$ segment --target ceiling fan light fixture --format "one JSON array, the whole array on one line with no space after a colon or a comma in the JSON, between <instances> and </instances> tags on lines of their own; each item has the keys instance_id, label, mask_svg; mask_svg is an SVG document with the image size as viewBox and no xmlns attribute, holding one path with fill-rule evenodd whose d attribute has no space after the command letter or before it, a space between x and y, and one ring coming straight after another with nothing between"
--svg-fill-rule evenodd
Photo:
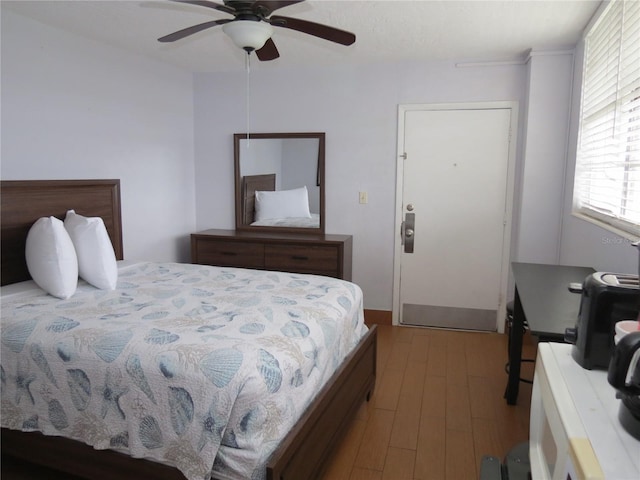
<instances>
[{"instance_id":1,"label":"ceiling fan light fixture","mask_svg":"<svg viewBox=\"0 0 640 480\"><path fill-rule=\"evenodd\" d=\"M237 20L225 24L222 28L225 34L230 37L234 44L248 52L262 48L266 42L273 34L273 29L270 24L261 21L243 20Z\"/></svg>"}]
</instances>

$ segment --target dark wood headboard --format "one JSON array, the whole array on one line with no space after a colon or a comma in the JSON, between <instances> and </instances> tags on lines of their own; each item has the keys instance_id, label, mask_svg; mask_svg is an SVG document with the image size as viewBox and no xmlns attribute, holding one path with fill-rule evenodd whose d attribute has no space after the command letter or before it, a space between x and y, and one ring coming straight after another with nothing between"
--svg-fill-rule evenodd
<instances>
[{"instance_id":1,"label":"dark wood headboard","mask_svg":"<svg viewBox=\"0 0 640 480\"><path fill-rule=\"evenodd\" d=\"M102 218L109 234L117 259L123 260L122 226L120 198L120 181L116 179L107 180L36 180L0 181L1 265L0 284L5 285L30 279L24 254L27 233L35 221L41 217L55 216L63 221L68 210L73 209L80 215Z\"/></svg>"},{"instance_id":2,"label":"dark wood headboard","mask_svg":"<svg viewBox=\"0 0 640 480\"><path fill-rule=\"evenodd\" d=\"M255 191L274 191L276 183L276 174L265 174L261 175L242 176L242 187L243 209L244 216L243 221L243 225L249 225L254 222L255 199Z\"/></svg>"}]
</instances>

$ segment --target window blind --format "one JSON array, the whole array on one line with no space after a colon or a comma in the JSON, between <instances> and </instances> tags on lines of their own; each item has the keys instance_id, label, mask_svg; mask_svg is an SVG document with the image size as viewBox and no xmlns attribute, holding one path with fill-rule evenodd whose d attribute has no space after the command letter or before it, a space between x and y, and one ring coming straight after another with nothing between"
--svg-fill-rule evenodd
<instances>
[{"instance_id":1,"label":"window blind","mask_svg":"<svg viewBox=\"0 0 640 480\"><path fill-rule=\"evenodd\" d=\"M640 1L613 0L590 30L585 39L585 54L574 197L574 211L608 227L612 227L640 237Z\"/></svg>"}]
</instances>

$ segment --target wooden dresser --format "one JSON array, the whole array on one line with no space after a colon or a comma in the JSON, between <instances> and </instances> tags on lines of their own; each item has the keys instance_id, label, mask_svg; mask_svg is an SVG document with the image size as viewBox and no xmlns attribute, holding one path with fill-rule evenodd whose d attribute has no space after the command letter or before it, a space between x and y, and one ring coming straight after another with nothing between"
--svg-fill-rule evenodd
<instances>
[{"instance_id":1,"label":"wooden dresser","mask_svg":"<svg viewBox=\"0 0 640 480\"><path fill-rule=\"evenodd\" d=\"M211 229L191 234L191 261L195 264L248 268L323 275L351 281L352 273L352 236L346 235L249 232L245 231Z\"/></svg>"}]
</instances>

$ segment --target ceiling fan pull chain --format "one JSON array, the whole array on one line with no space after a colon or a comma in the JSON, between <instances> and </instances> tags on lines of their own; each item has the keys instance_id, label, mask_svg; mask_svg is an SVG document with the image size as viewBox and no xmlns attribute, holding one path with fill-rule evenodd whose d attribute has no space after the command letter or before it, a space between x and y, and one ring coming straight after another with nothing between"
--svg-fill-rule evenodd
<instances>
[{"instance_id":1,"label":"ceiling fan pull chain","mask_svg":"<svg viewBox=\"0 0 640 480\"><path fill-rule=\"evenodd\" d=\"M247 149L250 144L250 51L247 51L245 62L246 74L246 125L247 145Z\"/></svg>"}]
</instances>

